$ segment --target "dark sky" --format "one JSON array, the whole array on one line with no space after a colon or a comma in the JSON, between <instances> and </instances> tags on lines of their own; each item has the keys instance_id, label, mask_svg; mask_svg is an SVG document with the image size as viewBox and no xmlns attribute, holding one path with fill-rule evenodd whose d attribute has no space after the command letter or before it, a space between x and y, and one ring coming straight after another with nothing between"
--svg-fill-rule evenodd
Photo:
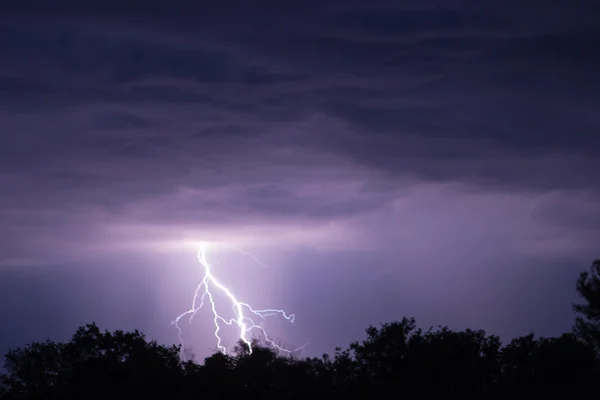
<instances>
[{"instance_id":1,"label":"dark sky","mask_svg":"<svg viewBox=\"0 0 600 400\"><path fill-rule=\"evenodd\" d=\"M362 1L352 0L254 1L4 0L0 9L0 351L38 339L66 339L79 324L94 321L106 329L139 329L165 343L177 342L172 319L189 308L194 288L202 277L192 243L200 240L233 244L263 260L263 266L233 248L214 246L210 254L215 274L245 301L258 308L281 307L297 315L291 327L276 319L265 323L276 341L293 345L310 342L304 354L319 354L362 337L366 326L413 315L423 328L434 324L485 329L506 338L531 332L550 336L571 329L575 278L600 252L600 51L600 4L596 1ZM193 325L184 324L184 337L201 357L215 347L209 310L200 312ZM227 345L236 338L225 333Z\"/></svg>"}]
</instances>

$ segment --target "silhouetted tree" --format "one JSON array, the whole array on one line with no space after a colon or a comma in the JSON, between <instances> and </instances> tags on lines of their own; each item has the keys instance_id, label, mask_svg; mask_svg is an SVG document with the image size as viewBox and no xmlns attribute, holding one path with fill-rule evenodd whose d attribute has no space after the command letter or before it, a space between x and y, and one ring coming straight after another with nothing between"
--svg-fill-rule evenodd
<instances>
[{"instance_id":1,"label":"silhouetted tree","mask_svg":"<svg viewBox=\"0 0 600 400\"><path fill-rule=\"evenodd\" d=\"M585 341L589 345L594 348L597 353L600 354L600 259L593 261L589 271L581 272L577 284L576 288L581 298L585 299L585 303L572 305L577 315L575 326L575 331L578 337Z\"/></svg>"},{"instance_id":2,"label":"silhouetted tree","mask_svg":"<svg viewBox=\"0 0 600 400\"><path fill-rule=\"evenodd\" d=\"M481 395L490 392L498 365L500 342L496 336L486 336L483 331L474 331L454 332L445 327L430 330L426 332L416 328L415 320L406 318L399 322L385 324L379 329L371 326L367 331L367 339L360 343L356 342L350 345L352 358L356 360L358 380L368 391L413 390L425 395Z\"/></svg>"},{"instance_id":3,"label":"silhouetted tree","mask_svg":"<svg viewBox=\"0 0 600 400\"><path fill-rule=\"evenodd\" d=\"M509 395L519 392L525 395L567 395L571 396L592 393L595 389L594 380L599 377L596 357L590 348L580 341L572 334L564 334L557 338L542 338L536 339L531 335L513 339L502 351L501 372L499 383L501 394Z\"/></svg>"},{"instance_id":4,"label":"silhouetted tree","mask_svg":"<svg viewBox=\"0 0 600 400\"><path fill-rule=\"evenodd\" d=\"M5 356L5 386L13 398L42 398L51 399L84 398L91 394L107 396L116 395L126 391L131 391L147 398L152 398L163 395L168 397L178 392L178 383L183 374L182 364L179 357L179 347L175 346L170 347L160 346L154 341L148 342L142 334L137 331L131 332L101 332L94 323L78 329L68 343L57 343L50 341L32 343L26 347L10 350Z\"/></svg>"},{"instance_id":5,"label":"silhouetted tree","mask_svg":"<svg viewBox=\"0 0 600 400\"><path fill-rule=\"evenodd\" d=\"M7 385L5 381L4 376L0 376L0 399L8 399L9 395L9 394L7 391Z\"/></svg>"}]
</instances>

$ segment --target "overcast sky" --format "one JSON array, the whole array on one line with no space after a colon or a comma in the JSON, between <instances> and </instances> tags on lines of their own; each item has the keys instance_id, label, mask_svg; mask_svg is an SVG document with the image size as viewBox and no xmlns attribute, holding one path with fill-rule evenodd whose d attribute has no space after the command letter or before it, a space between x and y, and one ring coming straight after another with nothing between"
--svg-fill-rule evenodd
<instances>
[{"instance_id":1,"label":"overcast sky","mask_svg":"<svg viewBox=\"0 0 600 400\"><path fill-rule=\"evenodd\" d=\"M506 338L531 332L549 336L571 329L575 279L600 252L600 116L600 52L599 3L595 1L394 1L390 0L218 1L88 1L8 0L0 8L0 351L45 338L64 340L81 324L94 321L106 329L139 329L164 343L178 342L171 320L190 306L195 286L202 278L192 241L229 243L255 255L261 264L234 248L213 245L208 253L215 275L254 308L283 308L297 316L294 326L275 319L265 322L275 340L293 346L309 342L304 354L317 355L362 338L366 326L414 315L421 327L442 324L455 328L481 328ZM202 357L215 348L210 311L205 309L192 324L182 324L185 341ZM233 331L224 330L226 345L235 342Z\"/></svg>"}]
</instances>

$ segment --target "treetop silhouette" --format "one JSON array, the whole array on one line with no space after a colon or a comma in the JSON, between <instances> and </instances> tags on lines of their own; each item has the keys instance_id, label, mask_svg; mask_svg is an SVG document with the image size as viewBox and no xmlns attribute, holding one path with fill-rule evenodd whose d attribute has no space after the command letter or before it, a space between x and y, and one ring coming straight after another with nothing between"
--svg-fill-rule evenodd
<instances>
[{"instance_id":1,"label":"treetop silhouette","mask_svg":"<svg viewBox=\"0 0 600 400\"><path fill-rule=\"evenodd\" d=\"M333 356L301 358L283 354L254 342L252 353L245 342L239 342L231 356L218 352L206 358L203 363L181 360L181 346L165 346L149 340L140 332L101 331L94 323L80 327L67 343L45 341L10 350L5 357L5 374L0 377L0 398L5 399L79 399L93 397L124 396L143 399L193 399L209 395L224 397L241 394L272 398L301 399L319 393L325 393L365 398L393 393L439 396L471 396L477 398L496 398L519 395L553 396L583 396L594 392L600 373L600 358L598 354L598 341L600 262L595 261L590 272L581 273L576 288L586 303L573 306L578 316L575 331L553 338L536 338L533 334L515 338L504 346L498 337L479 330L454 331L445 326L423 330L418 327L414 318L368 327L364 340L351 343L346 349L336 348Z\"/></svg>"}]
</instances>

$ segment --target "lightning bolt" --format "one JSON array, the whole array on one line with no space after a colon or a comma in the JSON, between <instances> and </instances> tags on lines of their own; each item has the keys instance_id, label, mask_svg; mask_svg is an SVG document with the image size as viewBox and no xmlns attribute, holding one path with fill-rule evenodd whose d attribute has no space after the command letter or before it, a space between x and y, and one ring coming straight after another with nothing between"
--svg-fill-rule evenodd
<instances>
[{"instance_id":1,"label":"lightning bolt","mask_svg":"<svg viewBox=\"0 0 600 400\"><path fill-rule=\"evenodd\" d=\"M249 304L239 301L229 288L216 279L212 271L211 266L207 259L207 244L202 242L199 246L197 257L199 263L204 271L204 277L195 290L190 309L179 315L172 323L177 328L180 341L184 344L182 337L182 329L178 323L186 316L191 324L195 316L204 305L207 297L213 315L214 333L216 340L217 348L226 355L226 349L222 344L220 333L222 325L236 326L239 331L239 339L247 345L250 353L252 352L252 347L250 335L254 330L261 333L264 340L267 344L280 351L288 353L296 352L304 348L306 344L298 348L290 350L279 346L269 337L262 323L258 324L251 317L263 319L270 316L281 316L293 324L296 316L279 309L254 309ZM228 299L235 313L235 318L229 319L224 318L217 312L213 291L222 293ZM244 254L249 256L262 265L260 261L250 254L235 248Z\"/></svg>"},{"instance_id":2,"label":"lightning bolt","mask_svg":"<svg viewBox=\"0 0 600 400\"><path fill-rule=\"evenodd\" d=\"M242 249L238 247L231 245L227 244L223 244L221 245L225 248L231 248L238 251L241 254L250 258L258 264L266 268L270 268L269 265L268 265L264 263L255 256L253 254L249 253Z\"/></svg>"}]
</instances>

